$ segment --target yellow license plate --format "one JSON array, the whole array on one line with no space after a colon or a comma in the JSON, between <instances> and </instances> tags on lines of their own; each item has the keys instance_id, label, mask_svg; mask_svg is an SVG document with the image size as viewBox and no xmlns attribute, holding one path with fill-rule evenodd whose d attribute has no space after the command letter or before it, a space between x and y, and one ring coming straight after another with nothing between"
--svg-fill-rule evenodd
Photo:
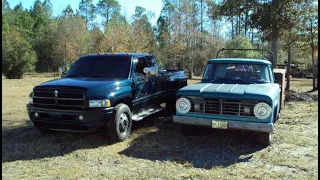
<instances>
[{"instance_id":1,"label":"yellow license plate","mask_svg":"<svg viewBox=\"0 0 320 180\"><path fill-rule=\"evenodd\" d=\"M228 122L226 121L222 121L212 120L212 128L227 129L228 127Z\"/></svg>"}]
</instances>

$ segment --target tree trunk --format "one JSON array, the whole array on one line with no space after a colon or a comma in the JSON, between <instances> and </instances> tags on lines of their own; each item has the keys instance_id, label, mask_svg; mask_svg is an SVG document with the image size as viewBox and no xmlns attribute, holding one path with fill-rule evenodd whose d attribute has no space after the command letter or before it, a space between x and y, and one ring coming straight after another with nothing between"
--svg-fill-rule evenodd
<instances>
[{"instance_id":1,"label":"tree trunk","mask_svg":"<svg viewBox=\"0 0 320 180\"><path fill-rule=\"evenodd\" d=\"M313 80L313 90L317 89L316 88L316 81L315 83L316 79L316 75L315 77L316 73L315 70L315 66L314 51L314 47L312 46L311 50L312 48L312 66Z\"/></svg>"},{"instance_id":2,"label":"tree trunk","mask_svg":"<svg viewBox=\"0 0 320 180\"><path fill-rule=\"evenodd\" d=\"M240 21L241 23L241 14L240 5L238 11L239 11L238 14L238 35L242 34L241 33L241 26L240 28L241 24Z\"/></svg>"},{"instance_id":3,"label":"tree trunk","mask_svg":"<svg viewBox=\"0 0 320 180\"><path fill-rule=\"evenodd\" d=\"M191 60L190 71L191 79L194 75L194 59L195 55L194 52L195 54L194 50L191 55L191 58L189 54L189 57Z\"/></svg>"},{"instance_id":4,"label":"tree trunk","mask_svg":"<svg viewBox=\"0 0 320 180\"><path fill-rule=\"evenodd\" d=\"M86 20L86 30L88 30L88 8L87 10L88 6L86 9L86 18L85 16Z\"/></svg>"},{"instance_id":5,"label":"tree trunk","mask_svg":"<svg viewBox=\"0 0 320 180\"><path fill-rule=\"evenodd\" d=\"M254 33L254 29L252 27L252 31L251 42L253 46Z\"/></svg>"},{"instance_id":6,"label":"tree trunk","mask_svg":"<svg viewBox=\"0 0 320 180\"><path fill-rule=\"evenodd\" d=\"M272 35L271 40L272 38L271 51L273 52L274 56L273 61L272 63L274 68L276 67L277 61L278 45L278 40L279 36L278 32L273 32Z\"/></svg>"},{"instance_id":7,"label":"tree trunk","mask_svg":"<svg viewBox=\"0 0 320 180\"><path fill-rule=\"evenodd\" d=\"M291 57L291 45L288 45L288 53L287 51L288 55L288 59L287 70L287 77L286 86L286 90L290 90L290 79L291 65L291 60L292 62Z\"/></svg>"},{"instance_id":8,"label":"tree trunk","mask_svg":"<svg viewBox=\"0 0 320 180\"><path fill-rule=\"evenodd\" d=\"M231 32L232 40L234 37L234 25L233 14L231 17L231 23L232 27Z\"/></svg>"},{"instance_id":9,"label":"tree trunk","mask_svg":"<svg viewBox=\"0 0 320 180\"><path fill-rule=\"evenodd\" d=\"M66 67L67 51L67 47L66 36L65 38L65 54L64 63L63 67Z\"/></svg>"},{"instance_id":10,"label":"tree trunk","mask_svg":"<svg viewBox=\"0 0 320 180\"><path fill-rule=\"evenodd\" d=\"M236 37L238 34L238 16L236 14L236 18L235 29L236 34L235 32Z\"/></svg>"},{"instance_id":11,"label":"tree trunk","mask_svg":"<svg viewBox=\"0 0 320 180\"><path fill-rule=\"evenodd\" d=\"M200 26L201 35L200 42L200 50L204 49L203 48L203 0L201 0L201 10L200 14L201 12Z\"/></svg>"},{"instance_id":12,"label":"tree trunk","mask_svg":"<svg viewBox=\"0 0 320 180\"><path fill-rule=\"evenodd\" d=\"M248 14L248 6L246 3L246 8L245 12L246 10L245 14L245 18L244 31L245 37L247 34L247 28Z\"/></svg>"},{"instance_id":13,"label":"tree trunk","mask_svg":"<svg viewBox=\"0 0 320 180\"><path fill-rule=\"evenodd\" d=\"M311 23L311 28L310 32L311 38L311 50L312 56L311 54L312 60L312 65L313 81L313 90L317 89L316 88L315 81L315 66L314 51L314 41L313 28L312 23L313 23L312 19L310 19Z\"/></svg>"},{"instance_id":14,"label":"tree trunk","mask_svg":"<svg viewBox=\"0 0 320 180\"><path fill-rule=\"evenodd\" d=\"M109 19L109 8L107 8L106 19L106 25L108 25Z\"/></svg>"}]
</instances>

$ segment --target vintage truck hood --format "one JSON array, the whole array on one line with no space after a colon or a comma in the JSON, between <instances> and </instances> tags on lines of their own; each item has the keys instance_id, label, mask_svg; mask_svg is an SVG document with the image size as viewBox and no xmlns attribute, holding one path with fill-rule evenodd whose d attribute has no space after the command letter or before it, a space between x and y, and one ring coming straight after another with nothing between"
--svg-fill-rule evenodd
<instances>
[{"instance_id":1,"label":"vintage truck hood","mask_svg":"<svg viewBox=\"0 0 320 180\"><path fill-rule=\"evenodd\" d=\"M102 78L96 78L82 77L80 78L63 78L55 80L48 81L41 84L36 87L54 87L52 88L67 87L72 88L72 87L85 89L88 93L89 94L100 93L98 92L113 90L111 89L119 88L123 86L130 85L129 83L132 81L121 79L121 80Z\"/></svg>"},{"instance_id":2,"label":"vintage truck hood","mask_svg":"<svg viewBox=\"0 0 320 180\"><path fill-rule=\"evenodd\" d=\"M270 84L272 83L264 84L226 84L222 83L218 84L206 83L199 83L191 85L190 85L183 88L178 91L177 95L181 96L185 95L192 96L200 96L204 98L233 98L237 99L242 98L251 98L249 99L255 98L260 99L271 100L280 92L279 85L277 84Z\"/></svg>"}]
</instances>

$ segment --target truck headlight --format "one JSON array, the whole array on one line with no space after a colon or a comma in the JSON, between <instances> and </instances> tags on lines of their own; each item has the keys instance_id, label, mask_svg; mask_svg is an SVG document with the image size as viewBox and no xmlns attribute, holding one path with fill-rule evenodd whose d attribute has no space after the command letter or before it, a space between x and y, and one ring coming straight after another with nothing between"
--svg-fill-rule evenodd
<instances>
[{"instance_id":1,"label":"truck headlight","mask_svg":"<svg viewBox=\"0 0 320 180\"><path fill-rule=\"evenodd\" d=\"M29 104L33 104L33 93L32 91L29 95Z\"/></svg>"},{"instance_id":2,"label":"truck headlight","mask_svg":"<svg viewBox=\"0 0 320 180\"><path fill-rule=\"evenodd\" d=\"M111 105L110 100L106 99L101 99L103 100L89 100L89 106L90 108L105 107L110 107Z\"/></svg>"},{"instance_id":3,"label":"truck headlight","mask_svg":"<svg viewBox=\"0 0 320 180\"><path fill-rule=\"evenodd\" d=\"M254 108L254 115L259 119L265 119L269 117L271 113L271 107L267 104L263 102L259 102L261 103L256 104Z\"/></svg>"},{"instance_id":4,"label":"truck headlight","mask_svg":"<svg viewBox=\"0 0 320 180\"><path fill-rule=\"evenodd\" d=\"M186 98L179 98L176 102L176 109L179 110L177 111L181 113L185 113L189 112L190 108L191 108L191 104L189 100Z\"/></svg>"}]
</instances>

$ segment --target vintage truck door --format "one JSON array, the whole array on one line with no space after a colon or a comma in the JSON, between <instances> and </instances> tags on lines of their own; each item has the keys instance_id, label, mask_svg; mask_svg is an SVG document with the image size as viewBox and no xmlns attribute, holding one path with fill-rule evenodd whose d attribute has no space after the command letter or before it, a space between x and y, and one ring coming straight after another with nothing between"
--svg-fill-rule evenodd
<instances>
[{"instance_id":1,"label":"vintage truck door","mask_svg":"<svg viewBox=\"0 0 320 180\"><path fill-rule=\"evenodd\" d=\"M143 71L144 67L149 67L144 57L139 57L141 58L134 59L133 62L132 83L133 82L132 86L133 88L132 92L133 102L133 112L139 111L141 109L150 105L151 104L150 97L150 91L152 83L147 76Z\"/></svg>"}]
</instances>

